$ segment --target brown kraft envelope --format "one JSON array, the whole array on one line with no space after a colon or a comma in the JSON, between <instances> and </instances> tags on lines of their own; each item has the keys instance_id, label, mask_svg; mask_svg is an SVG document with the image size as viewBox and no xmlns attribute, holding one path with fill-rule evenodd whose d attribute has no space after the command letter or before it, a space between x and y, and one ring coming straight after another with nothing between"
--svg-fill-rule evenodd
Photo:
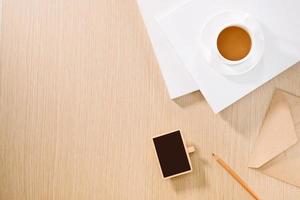
<instances>
[{"instance_id":1,"label":"brown kraft envelope","mask_svg":"<svg viewBox=\"0 0 300 200\"><path fill-rule=\"evenodd\" d=\"M298 187L300 187L300 141L297 139L300 138L300 97L295 96L281 90L276 90L273 95L273 97L263 123L258 137L256 141L253 153L250 159L249 166L251 168L255 168L259 171L265 174Z\"/></svg>"}]
</instances>

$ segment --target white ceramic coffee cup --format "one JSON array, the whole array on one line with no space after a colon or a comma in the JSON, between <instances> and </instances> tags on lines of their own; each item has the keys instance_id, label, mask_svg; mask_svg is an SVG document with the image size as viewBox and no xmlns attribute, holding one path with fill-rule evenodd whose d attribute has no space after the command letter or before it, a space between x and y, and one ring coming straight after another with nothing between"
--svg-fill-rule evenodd
<instances>
[{"instance_id":1,"label":"white ceramic coffee cup","mask_svg":"<svg viewBox=\"0 0 300 200\"><path fill-rule=\"evenodd\" d=\"M261 59L264 51L264 39L262 30L257 20L252 17L247 13L232 11L227 11L218 14L210 18L203 28L201 34L199 41L200 48L201 54L204 58L210 67L214 68L218 72L224 75L240 75L244 74L248 72L255 67ZM234 61L224 58L219 51L217 45L217 41L218 37L222 30L231 26L235 26L240 27L247 31L250 36L251 40L251 48L249 53L245 57L240 60Z\"/></svg>"}]
</instances>

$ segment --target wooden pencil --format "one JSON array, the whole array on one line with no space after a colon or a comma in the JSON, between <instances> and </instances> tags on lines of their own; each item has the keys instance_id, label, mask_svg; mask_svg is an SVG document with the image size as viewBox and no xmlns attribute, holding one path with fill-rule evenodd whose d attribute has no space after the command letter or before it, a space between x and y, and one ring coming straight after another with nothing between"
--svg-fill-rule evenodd
<instances>
[{"instance_id":1,"label":"wooden pencil","mask_svg":"<svg viewBox=\"0 0 300 200\"><path fill-rule=\"evenodd\" d=\"M214 153L212 153L213 158L230 174L248 193L255 199L257 200L261 200L260 199L254 191L247 185L245 181L241 179L239 175L227 164L219 157Z\"/></svg>"}]
</instances>

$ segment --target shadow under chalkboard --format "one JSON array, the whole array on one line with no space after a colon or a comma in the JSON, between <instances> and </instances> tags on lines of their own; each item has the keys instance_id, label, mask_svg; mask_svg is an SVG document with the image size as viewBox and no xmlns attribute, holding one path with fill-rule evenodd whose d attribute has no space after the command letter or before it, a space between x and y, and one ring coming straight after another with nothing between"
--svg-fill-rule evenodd
<instances>
[{"instance_id":1,"label":"shadow under chalkboard","mask_svg":"<svg viewBox=\"0 0 300 200\"><path fill-rule=\"evenodd\" d=\"M173 188L176 192L176 193L180 193L185 191L188 190L198 190L207 186L207 183L205 179L205 175L204 166L207 165L207 161L206 161L202 158L201 158L199 150L197 150L193 153L191 155L190 153L193 170L191 173L179 176L171 179L171 183ZM199 149L196 147L195 145L196 149Z\"/></svg>"}]
</instances>

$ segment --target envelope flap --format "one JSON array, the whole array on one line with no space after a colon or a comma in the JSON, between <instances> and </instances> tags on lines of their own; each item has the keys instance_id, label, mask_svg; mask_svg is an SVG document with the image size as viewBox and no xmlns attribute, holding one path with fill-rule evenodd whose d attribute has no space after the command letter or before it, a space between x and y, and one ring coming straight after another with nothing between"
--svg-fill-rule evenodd
<instances>
[{"instance_id":1,"label":"envelope flap","mask_svg":"<svg viewBox=\"0 0 300 200\"><path fill-rule=\"evenodd\" d=\"M264 121L259 135L256 141L255 147L250 161L249 167L256 168L260 167L266 163L286 150L297 142L297 137L294 122L292 117L290 108L284 92L277 89L274 94L267 114Z\"/></svg>"},{"instance_id":2,"label":"envelope flap","mask_svg":"<svg viewBox=\"0 0 300 200\"><path fill-rule=\"evenodd\" d=\"M293 120L295 126L296 132L299 138L300 132L300 97L286 92L284 92L285 96L285 98L287 101L290 108Z\"/></svg>"}]
</instances>

